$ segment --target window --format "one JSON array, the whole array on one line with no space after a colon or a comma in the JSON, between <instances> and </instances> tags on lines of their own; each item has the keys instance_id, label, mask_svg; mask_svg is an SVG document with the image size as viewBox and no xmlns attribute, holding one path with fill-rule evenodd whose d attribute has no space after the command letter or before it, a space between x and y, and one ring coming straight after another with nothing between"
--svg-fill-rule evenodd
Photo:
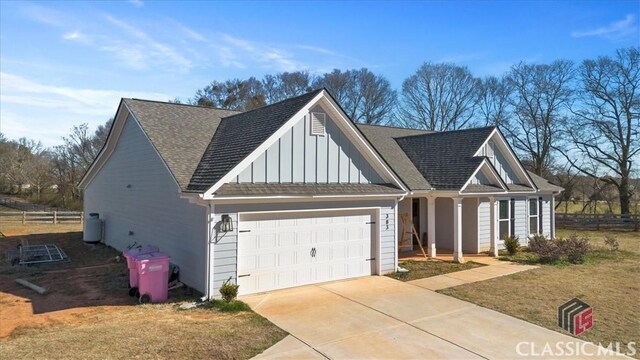
<instances>
[{"instance_id":1,"label":"window","mask_svg":"<svg viewBox=\"0 0 640 360\"><path fill-rule=\"evenodd\" d=\"M509 200L499 200L499 214L498 218L499 226L499 238L502 239L506 236L508 236L511 234L510 223L510 207Z\"/></svg>"},{"instance_id":2,"label":"window","mask_svg":"<svg viewBox=\"0 0 640 360\"><path fill-rule=\"evenodd\" d=\"M317 135L324 136L326 133L325 123L326 121L326 114L318 112L310 112L310 120L311 126L310 124L311 135Z\"/></svg>"},{"instance_id":3,"label":"window","mask_svg":"<svg viewBox=\"0 0 640 360\"><path fill-rule=\"evenodd\" d=\"M539 206L538 199L534 198L529 198L529 234L536 234L540 233L539 222Z\"/></svg>"}]
</instances>

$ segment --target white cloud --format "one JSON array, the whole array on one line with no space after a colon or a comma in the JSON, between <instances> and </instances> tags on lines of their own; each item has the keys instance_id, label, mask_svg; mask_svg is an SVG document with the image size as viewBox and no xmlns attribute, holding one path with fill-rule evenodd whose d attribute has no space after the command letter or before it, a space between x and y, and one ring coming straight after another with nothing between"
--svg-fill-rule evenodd
<instances>
[{"instance_id":1,"label":"white cloud","mask_svg":"<svg viewBox=\"0 0 640 360\"><path fill-rule=\"evenodd\" d=\"M61 12L51 9L36 5L30 4L20 9L21 13L33 21L48 25L57 27L61 27L65 25L66 21L65 16Z\"/></svg>"},{"instance_id":2,"label":"white cloud","mask_svg":"<svg viewBox=\"0 0 640 360\"><path fill-rule=\"evenodd\" d=\"M48 85L13 74L1 72L0 77L0 86L2 90L0 97L0 115L2 119L2 130L10 138L25 136L43 141L47 145L54 145L50 132L66 134L73 125L88 123L95 126L103 123L114 114L121 97L131 97L156 100L168 100L171 96L161 93L90 89ZM58 119L54 123L51 119ZM29 133L24 134L27 128Z\"/></svg>"},{"instance_id":3,"label":"white cloud","mask_svg":"<svg viewBox=\"0 0 640 360\"><path fill-rule=\"evenodd\" d=\"M139 8L145 5L143 0L128 0L128 2L134 6Z\"/></svg>"},{"instance_id":4,"label":"white cloud","mask_svg":"<svg viewBox=\"0 0 640 360\"><path fill-rule=\"evenodd\" d=\"M71 31L73 32L68 32L62 35L63 39L70 41L73 41L85 44L89 44L91 43L91 39L85 34L79 31Z\"/></svg>"},{"instance_id":5,"label":"white cloud","mask_svg":"<svg viewBox=\"0 0 640 360\"><path fill-rule=\"evenodd\" d=\"M611 40L620 40L632 37L638 35L638 27L636 21L636 16L633 14L628 14L624 19L612 22L608 25L589 30L581 31L575 31L571 33L571 36L576 38L587 37L602 37Z\"/></svg>"}]
</instances>

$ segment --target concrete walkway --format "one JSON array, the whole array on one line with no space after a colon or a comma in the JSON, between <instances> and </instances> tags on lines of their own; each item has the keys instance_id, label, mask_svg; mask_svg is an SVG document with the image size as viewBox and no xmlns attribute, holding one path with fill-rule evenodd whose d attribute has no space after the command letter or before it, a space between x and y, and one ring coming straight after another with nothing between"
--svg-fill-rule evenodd
<instances>
[{"instance_id":1,"label":"concrete walkway","mask_svg":"<svg viewBox=\"0 0 640 360\"><path fill-rule=\"evenodd\" d=\"M502 261L491 257L484 257L480 258L474 258L473 261L487 265L485 266L426 278L410 281L407 283L431 290L437 290L469 283L486 280L532 269L537 268L537 266L529 265L524 265L506 261Z\"/></svg>"},{"instance_id":2,"label":"concrete walkway","mask_svg":"<svg viewBox=\"0 0 640 360\"><path fill-rule=\"evenodd\" d=\"M256 357L262 359L361 359L365 358L390 359L509 359L531 357L532 350L541 354L547 344L555 348L557 342L578 343L584 351L597 354L598 348L594 345L473 304L450 297L413 285L382 276L372 276L351 280L296 288L242 297L255 311L289 333L288 337ZM587 358L581 352L576 358ZM547 355L538 358L551 358Z\"/></svg>"}]
</instances>

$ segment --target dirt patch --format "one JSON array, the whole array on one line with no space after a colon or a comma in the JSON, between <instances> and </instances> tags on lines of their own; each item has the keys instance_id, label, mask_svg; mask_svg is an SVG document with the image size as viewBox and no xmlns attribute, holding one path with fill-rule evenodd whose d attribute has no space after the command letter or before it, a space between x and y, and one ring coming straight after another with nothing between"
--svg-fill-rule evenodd
<instances>
[{"instance_id":1,"label":"dirt patch","mask_svg":"<svg viewBox=\"0 0 640 360\"><path fill-rule=\"evenodd\" d=\"M4 262L0 265L0 359L31 358L97 359L112 358L207 358L226 359L249 358L261 352L286 336L285 332L250 310L232 314L222 313L210 307L184 311L177 308L186 298L184 288L170 291L169 303L139 305L136 299L128 296L128 269L122 259L118 262L119 252L106 246L85 244L77 226L71 229L58 225L25 226L0 227L7 237L0 239L0 255L25 240L32 244L56 244L69 255L71 262L37 266L12 266ZM15 283L15 278L23 278L49 289L49 294L40 295Z\"/></svg>"}]
</instances>

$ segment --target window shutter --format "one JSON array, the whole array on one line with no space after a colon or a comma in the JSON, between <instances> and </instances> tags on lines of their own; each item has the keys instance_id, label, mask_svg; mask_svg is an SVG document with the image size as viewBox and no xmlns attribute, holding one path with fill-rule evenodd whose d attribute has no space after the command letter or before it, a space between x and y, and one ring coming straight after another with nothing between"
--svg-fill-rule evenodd
<instances>
[{"instance_id":1,"label":"window shutter","mask_svg":"<svg viewBox=\"0 0 640 360\"><path fill-rule=\"evenodd\" d=\"M311 125L310 127L312 135L319 135L324 136L326 133L326 114L318 112L310 112L310 119Z\"/></svg>"},{"instance_id":2,"label":"window shutter","mask_svg":"<svg viewBox=\"0 0 640 360\"><path fill-rule=\"evenodd\" d=\"M515 236L515 199L512 198L510 201L510 213L511 217L510 222L511 222L510 231L510 236Z\"/></svg>"},{"instance_id":3,"label":"window shutter","mask_svg":"<svg viewBox=\"0 0 640 360\"><path fill-rule=\"evenodd\" d=\"M538 202L538 209L539 229L539 233L541 234L545 233L543 231L543 198L541 197L539 197Z\"/></svg>"}]
</instances>

